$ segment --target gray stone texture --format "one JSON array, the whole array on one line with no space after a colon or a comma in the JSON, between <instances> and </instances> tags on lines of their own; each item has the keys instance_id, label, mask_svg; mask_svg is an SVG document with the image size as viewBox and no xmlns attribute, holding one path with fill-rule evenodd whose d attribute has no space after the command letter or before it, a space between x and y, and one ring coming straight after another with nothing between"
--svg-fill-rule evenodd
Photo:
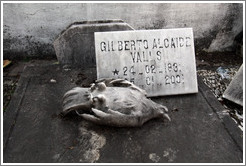
<instances>
[{"instance_id":1,"label":"gray stone texture","mask_svg":"<svg viewBox=\"0 0 246 166\"><path fill-rule=\"evenodd\" d=\"M232 81L231 81L229 85L225 91L223 95L223 99L224 98L233 102L239 105L243 106L243 96L244 98L243 93L243 66L242 64L238 71L236 75L234 76Z\"/></svg>"},{"instance_id":2,"label":"gray stone texture","mask_svg":"<svg viewBox=\"0 0 246 166\"><path fill-rule=\"evenodd\" d=\"M87 22L75 23L69 26L66 30L62 32L59 36L54 42L54 46L57 58L59 62L59 63L73 66L77 67L86 68L95 66L96 64L95 48L94 43L95 43L94 38L94 32L116 31L133 30L132 26L131 28L127 23L125 23L121 20L107 20L103 21L95 21Z\"/></svg>"},{"instance_id":3,"label":"gray stone texture","mask_svg":"<svg viewBox=\"0 0 246 166\"><path fill-rule=\"evenodd\" d=\"M58 116L62 109L62 97L67 91L76 86L75 81L78 75L83 75L82 83L87 86L96 79L96 68L84 70L66 70L58 65L47 65L45 66L39 66L26 67L18 83L18 86L8 107L4 115L3 122L3 163L10 163L84 163L88 162L109 163L152 163L156 162L161 163L243 163L243 134L228 114L225 113L223 107L215 98L208 87L198 78L199 89L199 93L196 94L151 98L156 102L167 106L170 110L169 114L172 120L171 122L164 122L160 119L154 119L148 122L141 127L131 128L121 128L102 126L93 124L86 121L74 114L64 117Z\"/></svg>"},{"instance_id":4,"label":"gray stone texture","mask_svg":"<svg viewBox=\"0 0 246 166\"><path fill-rule=\"evenodd\" d=\"M53 43L62 30L66 29L67 26L74 22L93 20L103 20L122 19L136 30L147 29L154 29L177 28L192 27L194 31L195 47L197 50L220 51L232 50L234 38L243 30L243 3L154 3L146 3L141 3L3 3L3 36L4 58L12 58L35 57L33 56L42 57L55 56L55 51L53 47Z\"/></svg>"}]
</instances>

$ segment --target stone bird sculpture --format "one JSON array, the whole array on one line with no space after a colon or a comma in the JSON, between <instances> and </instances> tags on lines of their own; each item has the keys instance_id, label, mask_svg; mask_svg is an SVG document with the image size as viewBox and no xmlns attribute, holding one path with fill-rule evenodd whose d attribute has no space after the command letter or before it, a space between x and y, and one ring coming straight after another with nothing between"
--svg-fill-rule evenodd
<instances>
[{"instance_id":1,"label":"stone bird sculpture","mask_svg":"<svg viewBox=\"0 0 246 166\"><path fill-rule=\"evenodd\" d=\"M167 107L156 103L146 97L146 92L130 82L122 79L101 79L103 80L98 80L88 88L76 87L66 92L63 98L63 106L62 115L66 115L71 111L75 111L78 115L87 120L101 125L106 125L118 127L134 127L141 126L147 121L154 118L161 118L171 120L167 113L168 111Z\"/></svg>"}]
</instances>

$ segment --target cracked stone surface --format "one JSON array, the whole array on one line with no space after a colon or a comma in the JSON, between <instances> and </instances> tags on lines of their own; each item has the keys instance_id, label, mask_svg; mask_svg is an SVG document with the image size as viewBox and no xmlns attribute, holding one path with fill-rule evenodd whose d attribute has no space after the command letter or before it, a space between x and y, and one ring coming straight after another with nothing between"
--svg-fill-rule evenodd
<instances>
[{"instance_id":1,"label":"cracked stone surface","mask_svg":"<svg viewBox=\"0 0 246 166\"><path fill-rule=\"evenodd\" d=\"M3 162L6 163L76 163L96 162L101 163L144 163L151 162L166 163L170 162L177 163L204 163L208 162L225 163L239 163L243 162L243 134L221 104L215 97L210 90L203 82L200 78L198 79L199 89L199 94L194 94L152 98L156 102L167 106L170 110L169 115L173 121L165 123L157 119L149 121L141 127L133 128L119 128L96 125L86 121L72 114L67 117L61 117L59 114L62 108L62 97L65 92L74 87L77 86L76 81L80 72L80 85L87 86L96 79L95 68L83 70L79 70L64 68L61 65L54 65L34 66L27 67L22 74L17 87L7 108L3 118ZM50 79L57 80L51 83Z\"/></svg>"}]
</instances>

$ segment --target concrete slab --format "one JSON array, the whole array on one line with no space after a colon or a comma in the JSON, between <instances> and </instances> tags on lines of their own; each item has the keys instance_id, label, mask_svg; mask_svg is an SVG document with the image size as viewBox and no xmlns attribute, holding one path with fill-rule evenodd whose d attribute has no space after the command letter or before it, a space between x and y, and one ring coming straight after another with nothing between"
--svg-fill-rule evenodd
<instances>
[{"instance_id":1,"label":"concrete slab","mask_svg":"<svg viewBox=\"0 0 246 166\"><path fill-rule=\"evenodd\" d=\"M243 106L243 65L241 65L241 66L231 82L225 91L223 95L223 99L224 98L237 104L241 106Z\"/></svg>"},{"instance_id":2,"label":"concrete slab","mask_svg":"<svg viewBox=\"0 0 246 166\"><path fill-rule=\"evenodd\" d=\"M164 163L170 162L179 163L243 163L243 133L228 115L222 112L224 109L200 79L198 79L199 93L195 94L153 98L154 101L164 104L170 109L171 122L164 122L158 119L152 120L138 128L118 128L95 125L80 118L74 115L63 118L59 116L62 107L61 100L64 93L76 85L74 81L78 75L84 74L82 81L86 86L96 78L96 69L78 70L65 70L58 65L51 65L43 67L27 67L23 73L15 93L4 115L3 121L4 125L3 136L3 163L51 163L55 162L76 163L84 162L113 163L151 163L155 162ZM57 81L49 81L52 79Z\"/></svg>"}]
</instances>

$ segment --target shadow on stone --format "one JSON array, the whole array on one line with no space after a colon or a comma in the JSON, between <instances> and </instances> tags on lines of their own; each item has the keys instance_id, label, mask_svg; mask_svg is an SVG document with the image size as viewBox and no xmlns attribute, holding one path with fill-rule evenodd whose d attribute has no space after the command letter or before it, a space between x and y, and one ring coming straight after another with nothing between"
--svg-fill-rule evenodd
<instances>
[{"instance_id":1,"label":"shadow on stone","mask_svg":"<svg viewBox=\"0 0 246 166\"><path fill-rule=\"evenodd\" d=\"M96 61L94 41L94 32L118 31L135 30L131 26L121 20L103 20L99 21L91 21L77 22L73 23L67 27L67 29L63 31L53 43L55 50L57 58L60 64L73 66L82 68L95 67L96 65Z\"/></svg>"},{"instance_id":2,"label":"shadow on stone","mask_svg":"<svg viewBox=\"0 0 246 166\"><path fill-rule=\"evenodd\" d=\"M198 82L199 88L199 93L195 94L176 96L172 96L153 98L154 101L160 104L166 105L170 110L169 114L172 120L171 122L163 121L159 119L154 119L146 123L142 127L130 128L120 128L96 125L86 121L72 114L65 118L58 116L62 109L62 97L64 93L77 85L70 79L75 79L79 73L83 73L87 77L82 81L93 82L96 78L96 69L81 70L77 69L69 70L65 70L59 65L44 66L46 67L38 66L27 67L23 73L16 90L4 116L3 125L3 142L4 146L3 155L3 163L10 163L85 163L89 162L108 163L149 163L153 162L164 163L237 163L243 162L243 157L242 144L243 136L241 131L227 114L222 114L223 108L200 79ZM50 82L51 78L57 82Z\"/></svg>"}]
</instances>

